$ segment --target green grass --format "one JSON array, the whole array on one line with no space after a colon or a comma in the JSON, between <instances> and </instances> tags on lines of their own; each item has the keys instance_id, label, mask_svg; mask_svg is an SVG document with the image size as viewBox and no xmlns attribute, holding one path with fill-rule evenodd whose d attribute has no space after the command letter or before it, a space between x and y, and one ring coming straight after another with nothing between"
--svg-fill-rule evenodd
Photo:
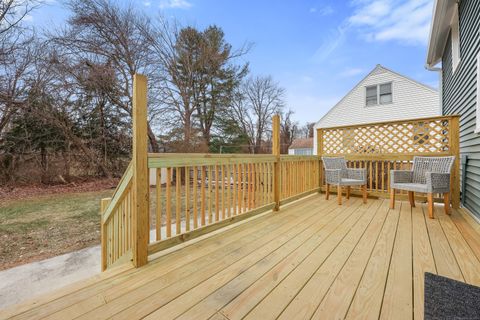
<instances>
[{"instance_id":1,"label":"green grass","mask_svg":"<svg viewBox=\"0 0 480 320\"><path fill-rule=\"evenodd\" d=\"M34 197L29 199L11 200L0 205L0 239L3 243L0 247L0 269L31 261L53 256L76 250L99 243L100 236L99 232L100 227L99 203L101 198L108 197L114 192L110 189L96 192L61 194Z\"/></svg>"}]
</instances>

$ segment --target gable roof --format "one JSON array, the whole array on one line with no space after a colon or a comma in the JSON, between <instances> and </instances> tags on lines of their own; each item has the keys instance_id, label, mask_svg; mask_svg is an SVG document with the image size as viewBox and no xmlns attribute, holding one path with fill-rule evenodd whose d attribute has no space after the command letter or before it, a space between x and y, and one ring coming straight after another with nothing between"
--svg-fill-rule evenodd
<instances>
[{"instance_id":1,"label":"gable roof","mask_svg":"<svg viewBox=\"0 0 480 320\"><path fill-rule=\"evenodd\" d=\"M290 149L298 149L309 148L313 148L313 142L314 144L313 138L300 138L294 140L289 148Z\"/></svg>"},{"instance_id":2,"label":"gable roof","mask_svg":"<svg viewBox=\"0 0 480 320\"><path fill-rule=\"evenodd\" d=\"M421 86L435 93L438 93L438 90L428 85L424 84L404 75L385 67L380 64L377 64L374 69L373 69L364 77L349 91L348 91L346 95L336 103L333 107L329 109L329 111L318 120L315 125L316 126L326 117L331 113L333 109L348 97L351 92L352 92L363 83L366 79L372 75L376 74L377 72L386 71L392 73L409 81L413 83Z\"/></svg>"},{"instance_id":3,"label":"gable roof","mask_svg":"<svg viewBox=\"0 0 480 320\"><path fill-rule=\"evenodd\" d=\"M430 28L429 42L426 63L427 67L432 67L438 63L439 63L443 55L450 30L450 24L454 14L457 1L455 0L435 0L432 20Z\"/></svg>"}]
</instances>

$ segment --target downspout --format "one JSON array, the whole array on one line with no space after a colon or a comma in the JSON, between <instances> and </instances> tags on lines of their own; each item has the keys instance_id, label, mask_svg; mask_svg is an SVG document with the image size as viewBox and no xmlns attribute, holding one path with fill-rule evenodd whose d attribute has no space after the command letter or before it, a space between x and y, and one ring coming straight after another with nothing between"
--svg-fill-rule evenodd
<instances>
[{"instance_id":1,"label":"downspout","mask_svg":"<svg viewBox=\"0 0 480 320\"><path fill-rule=\"evenodd\" d=\"M438 72L439 76L439 101L440 115L443 115L443 77L442 68L440 67L434 67L430 66L427 64L425 64L425 68L429 71L433 71Z\"/></svg>"}]
</instances>

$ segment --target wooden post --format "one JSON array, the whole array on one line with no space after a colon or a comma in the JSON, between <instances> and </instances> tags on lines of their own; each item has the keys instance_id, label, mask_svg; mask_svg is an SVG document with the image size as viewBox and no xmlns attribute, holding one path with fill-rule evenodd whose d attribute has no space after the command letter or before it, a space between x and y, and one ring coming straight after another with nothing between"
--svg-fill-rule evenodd
<instances>
[{"instance_id":1,"label":"wooden post","mask_svg":"<svg viewBox=\"0 0 480 320\"><path fill-rule=\"evenodd\" d=\"M133 152L132 156L133 170L133 197L134 201L133 228L133 238L134 242L133 249L133 263L136 268L146 264L148 257L149 227L149 203L148 158L147 154L148 150L147 127L147 80L145 76L135 73L133 87L133 108L132 112L133 130Z\"/></svg>"},{"instance_id":2,"label":"wooden post","mask_svg":"<svg viewBox=\"0 0 480 320\"><path fill-rule=\"evenodd\" d=\"M274 182L273 180L274 188L273 187L274 194L274 201L275 205L273 210L278 212L280 205L280 117L278 114L273 116L272 121L272 153L275 157L274 170Z\"/></svg>"},{"instance_id":3,"label":"wooden post","mask_svg":"<svg viewBox=\"0 0 480 320\"><path fill-rule=\"evenodd\" d=\"M449 123L449 144L451 155L455 156L455 159L453 167L453 171L451 177L451 195L452 207L458 209L460 206L460 152L459 129L459 116L451 116Z\"/></svg>"},{"instance_id":4,"label":"wooden post","mask_svg":"<svg viewBox=\"0 0 480 320\"><path fill-rule=\"evenodd\" d=\"M103 221L103 215L109 204L110 204L111 198L104 198L100 200L100 205L101 227L101 271L105 271L107 268L107 244L108 238L107 231L105 228L105 221Z\"/></svg>"},{"instance_id":5,"label":"wooden post","mask_svg":"<svg viewBox=\"0 0 480 320\"><path fill-rule=\"evenodd\" d=\"M322 157L323 147L323 131L320 127L318 130L317 128L317 153L319 164L319 178L318 176L319 182L319 192L321 192L323 187L323 163L321 157ZM328 195L327 198L328 200Z\"/></svg>"}]
</instances>

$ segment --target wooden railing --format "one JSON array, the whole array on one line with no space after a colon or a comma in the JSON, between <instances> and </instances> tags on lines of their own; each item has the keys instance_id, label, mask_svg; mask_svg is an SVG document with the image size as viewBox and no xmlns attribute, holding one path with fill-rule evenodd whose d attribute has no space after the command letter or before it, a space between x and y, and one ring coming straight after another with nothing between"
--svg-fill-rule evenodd
<instances>
[{"instance_id":1,"label":"wooden railing","mask_svg":"<svg viewBox=\"0 0 480 320\"><path fill-rule=\"evenodd\" d=\"M281 204L298 198L302 196L315 191L319 191L320 183L320 167L321 165L319 157L315 156L280 156L280 194Z\"/></svg>"},{"instance_id":2,"label":"wooden railing","mask_svg":"<svg viewBox=\"0 0 480 320\"><path fill-rule=\"evenodd\" d=\"M367 181L367 189L370 196L388 197L389 193L390 179L389 171L395 169L411 169L413 156L440 156L455 155L456 159L452 173L452 205L458 208L460 201L459 163L459 116L441 116L436 117L385 122L317 129L317 148L319 156L343 156L347 159L349 168L366 168L368 176Z\"/></svg>"},{"instance_id":3,"label":"wooden railing","mask_svg":"<svg viewBox=\"0 0 480 320\"><path fill-rule=\"evenodd\" d=\"M280 156L280 119L278 115L273 117L272 130L272 155L234 154L224 155L204 154L165 154L147 153L147 85L146 78L136 74L134 80L133 129L133 158L112 198L102 199L101 206L102 271L130 260L136 268L147 263L149 255L169 247L261 213L271 210L278 211L280 206L313 192L320 191L320 167L319 158L315 156ZM149 173L152 169L155 173L155 185L150 189Z\"/></svg>"},{"instance_id":4,"label":"wooden railing","mask_svg":"<svg viewBox=\"0 0 480 320\"><path fill-rule=\"evenodd\" d=\"M275 175L279 174L280 178L281 204L285 204L309 193L319 190L319 157L283 156L279 158L271 155L231 154L225 155L203 154L149 154L148 166L156 171L156 184L151 192L150 209L150 221L153 221L154 229L150 233L149 255L166 248L220 228L230 223L239 221L260 213L274 209L276 205L275 196ZM275 165L278 160L280 171L276 174Z\"/></svg>"},{"instance_id":5,"label":"wooden railing","mask_svg":"<svg viewBox=\"0 0 480 320\"><path fill-rule=\"evenodd\" d=\"M116 188L112 198L106 198L101 200L101 245L102 249L101 262L102 271L110 267L125 261L130 261L132 254L132 246L133 242L132 235L132 222L134 206L132 187L133 170L131 162Z\"/></svg>"}]
</instances>

